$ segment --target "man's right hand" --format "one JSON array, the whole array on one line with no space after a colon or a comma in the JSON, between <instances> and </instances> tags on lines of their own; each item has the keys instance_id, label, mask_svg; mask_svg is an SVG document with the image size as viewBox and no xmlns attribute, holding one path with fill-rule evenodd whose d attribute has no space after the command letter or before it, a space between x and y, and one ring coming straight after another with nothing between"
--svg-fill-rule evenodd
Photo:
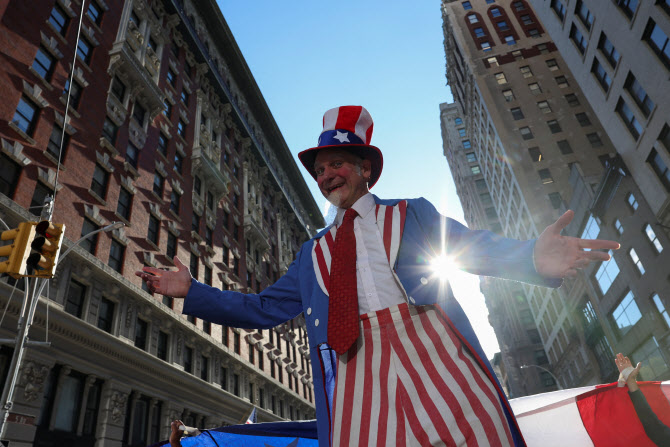
<instances>
[{"instance_id":1,"label":"man's right hand","mask_svg":"<svg viewBox=\"0 0 670 447\"><path fill-rule=\"evenodd\" d=\"M190 287L192 277L187 267L175 255L174 263L177 267L177 271L168 271L146 266L140 271L134 273L146 282L148 287L151 292L176 298L182 298L186 296Z\"/></svg>"}]
</instances>

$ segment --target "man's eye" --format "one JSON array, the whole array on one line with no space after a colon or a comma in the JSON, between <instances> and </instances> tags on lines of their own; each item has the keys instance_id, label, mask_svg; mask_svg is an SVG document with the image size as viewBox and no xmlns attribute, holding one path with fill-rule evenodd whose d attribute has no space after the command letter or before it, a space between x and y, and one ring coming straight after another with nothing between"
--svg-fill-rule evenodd
<instances>
[{"instance_id":1,"label":"man's eye","mask_svg":"<svg viewBox=\"0 0 670 447\"><path fill-rule=\"evenodd\" d=\"M333 162L333 167L338 168L342 166L342 162L335 162L334 164Z\"/></svg>"}]
</instances>

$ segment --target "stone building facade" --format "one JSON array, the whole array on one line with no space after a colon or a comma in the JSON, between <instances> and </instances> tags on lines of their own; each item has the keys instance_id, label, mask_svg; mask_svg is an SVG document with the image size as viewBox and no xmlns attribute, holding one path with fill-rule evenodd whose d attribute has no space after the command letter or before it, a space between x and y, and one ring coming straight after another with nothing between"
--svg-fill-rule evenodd
<instances>
[{"instance_id":1,"label":"stone building facade","mask_svg":"<svg viewBox=\"0 0 670 447\"><path fill-rule=\"evenodd\" d=\"M634 257L656 246L657 261L667 257L668 236L653 225L651 231L643 230L655 222L647 212L651 206L639 192L635 178L626 168L599 114L592 105L528 1L499 2L478 0L474 1L443 1L443 8L447 78L456 102L441 106L444 147L464 209L466 220L471 227L488 228L503 235L520 239L534 238L569 207L577 214L566 234L620 240L623 248L614 254L614 260L582 270L577 278L566 280L560 289L554 290L483 278L481 287L490 310L490 319L501 345L501 374L511 396L516 397L555 389L552 372L566 388L614 380L613 352L625 351L642 360L654 359L655 372L647 371L647 377L666 378L667 323L668 277L657 271L640 278L649 291L636 290ZM640 319L631 309L631 320L622 317L632 300L629 294L650 296L638 299ZM631 346L629 330L635 322L642 331L635 346ZM622 287L609 289L606 272L621 273L616 282ZM625 234L613 231L617 222L640 229ZM602 232L593 233L593 212L597 212ZM634 212L628 202L630 196L638 211Z\"/></svg>"},{"instance_id":2,"label":"stone building facade","mask_svg":"<svg viewBox=\"0 0 670 447\"><path fill-rule=\"evenodd\" d=\"M0 95L0 217L10 228L25 220L37 220L45 197L56 192L53 221L66 224L65 247L117 220L126 227L85 237L61 263L38 305L29 338L51 341L50 348L29 348L22 363L12 413L4 438L13 446L142 446L167 438L170 421L178 417L191 426L210 427L241 422L255 405L259 421L313 418L314 401L308 344L302 316L271 330L241 330L182 316L182 300L150 294L134 272L144 266L173 267L172 259L176 254L198 280L218 288L255 293L272 284L286 271L300 245L325 223L215 1L145 0L114 2L107 0L47 0L36 2L13 0L0 5ZM26 282L4 277L0 282L0 305L7 311L0 327L0 338L14 338ZM12 346L0 349L0 371L6 379Z\"/></svg>"}]
</instances>

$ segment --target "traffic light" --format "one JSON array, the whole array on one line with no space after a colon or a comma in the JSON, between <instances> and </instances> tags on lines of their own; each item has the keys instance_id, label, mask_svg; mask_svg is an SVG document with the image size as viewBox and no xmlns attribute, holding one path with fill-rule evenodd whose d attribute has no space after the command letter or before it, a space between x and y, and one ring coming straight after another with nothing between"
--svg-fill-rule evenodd
<instances>
[{"instance_id":1,"label":"traffic light","mask_svg":"<svg viewBox=\"0 0 670 447\"><path fill-rule=\"evenodd\" d=\"M12 243L0 247L0 258L5 257L9 259L0 262L0 273L6 273L17 279L26 275L26 270L29 256L31 255L29 245L35 237L35 222L21 222L17 228L1 232L0 239L4 241L12 240Z\"/></svg>"},{"instance_id":2,"label":"traffic light","mask_svg":"<svg viewBox=\"0 0 670 447\"><path fill-rule=\"evenodd\" d=\"M53 278L56 269L65 228L64 224L55 224L47 220L36 223L31 223L35 225L34 236L30 246L32 250L26 261L27 271L27 276L45 278Z\"/></svg>"}]
</instances>

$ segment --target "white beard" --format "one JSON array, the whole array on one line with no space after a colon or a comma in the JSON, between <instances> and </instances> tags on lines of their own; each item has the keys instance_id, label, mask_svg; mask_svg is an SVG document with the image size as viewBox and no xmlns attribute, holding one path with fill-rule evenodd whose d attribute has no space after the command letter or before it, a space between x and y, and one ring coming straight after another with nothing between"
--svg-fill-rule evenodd
<instances>
[{"instance_id":1,"label":"white beard","mask_svg":"<svg viewBox=\"0 0 670 447\"><path fill-rule=\"evenodd\" d=\"M339 208L339 206L342 200L342 194L340 190L338 189L330 194L325 198L333 205Z\"/></svg>"}]
</instances>

